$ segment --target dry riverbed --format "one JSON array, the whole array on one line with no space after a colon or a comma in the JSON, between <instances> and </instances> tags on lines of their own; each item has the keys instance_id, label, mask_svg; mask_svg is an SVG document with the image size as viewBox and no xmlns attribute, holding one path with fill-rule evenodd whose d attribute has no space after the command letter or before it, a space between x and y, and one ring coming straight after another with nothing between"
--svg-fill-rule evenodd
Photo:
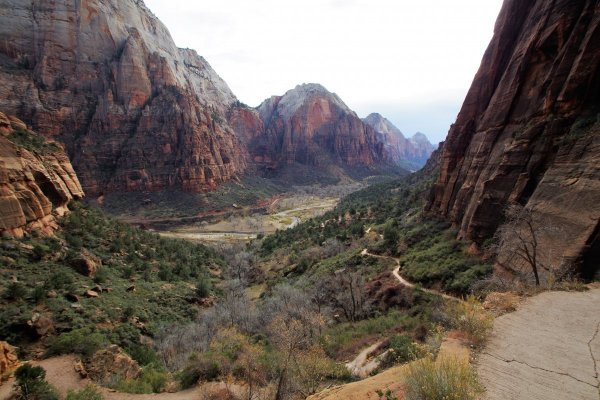
<instances>
[{"instance_id":1,"label":"dry riverbed","mask_svg":"<svg viewBox=\"0 0 600 400\"><path fill-rule=\"evenodd\" d=\"M339 198L331 197L301 196L278 199L270 206L268 212L264 214L255 213L250 215L233 215L221 220L211 222L203 221L181 226L174 229L159 232L162 236L172 237L202 242L235 242L252 240L260 234L270 234L278 230L291 228L303 221L323 214L332 209L337 205Z\"/></svg>"}]
</instances>

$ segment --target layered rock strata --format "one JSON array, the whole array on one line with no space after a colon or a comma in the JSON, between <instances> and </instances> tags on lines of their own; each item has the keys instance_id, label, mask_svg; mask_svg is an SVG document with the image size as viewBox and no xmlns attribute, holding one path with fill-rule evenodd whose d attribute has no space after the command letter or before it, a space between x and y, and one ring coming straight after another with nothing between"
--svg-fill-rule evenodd
<instances>
[{"instance_id":1,"label":"layered rock strata","mask_svg":"<svg viewBox=\"0 0 600 400\"><path fill-rule=\"evenodd\" d=\"M40 133L64 142L86 192L93 195L116 190L160 190L175 187L191 191L211 189L243 172L246 166L246 152L226 121L225 114L236 99L226 84L202 57L192 50L177 48L165 26L149 11L141 0L32 1L24 0L0 0L0 83L0 108L10 114L17 115Z\"/></svg>"},{"instance_id":2,"label":"layered rock strata","mask_svg":"<svg viewBox=\"0 0 600 400\"><path fill-rule=\"evenodd\" d=\"M56 218L65 214L68 210L70 200L82 198L84 194L78 179L61 144L45 140L41 137L24 129L24 123L13 117L9 118L0 112L0 235L21 237L28 231L36 230L43 234L51 234L57 227Z\"/></svg>"}]
</instances>

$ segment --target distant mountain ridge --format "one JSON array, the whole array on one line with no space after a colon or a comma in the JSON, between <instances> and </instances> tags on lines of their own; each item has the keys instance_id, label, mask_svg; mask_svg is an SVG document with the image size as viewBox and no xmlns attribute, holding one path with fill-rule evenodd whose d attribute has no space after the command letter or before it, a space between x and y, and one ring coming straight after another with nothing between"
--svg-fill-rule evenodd
<instances>
[{"instance_id":1,"label":"distant mountain ridge","mask_svg":"<svg viewBox=\"0 0 600 400\"><path fill-rule=\"evenodd\" d=\"M386 150L391 156L393 161L400 166L410 170L417 170L423 167L429 158L431 154L437 147L430 143L426 135L420 132L415 133L412 137L406 138L402 132L393 124L379 113L372 113L362 120L364 123L372 127L381 136L381 140L385 143Z\"/></svg>"}]
</instances>

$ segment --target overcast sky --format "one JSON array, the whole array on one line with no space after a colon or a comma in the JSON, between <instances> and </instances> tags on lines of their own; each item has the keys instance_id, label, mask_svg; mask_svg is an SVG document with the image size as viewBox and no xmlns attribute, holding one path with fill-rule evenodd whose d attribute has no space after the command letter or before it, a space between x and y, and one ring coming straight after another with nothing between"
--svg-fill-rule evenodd
<instances>
[{"instance_id":1,"label":"overcast sky","mask_svg":"<svg viewBox=\"0 0 600 400\"><path fill-rule=\"evenodd\" d=\"M493 33L494 23L501 6L502 0L218 0L209 1L189 0L145 0L146 5L166 24L178 46L193 48L208 61L242 102L255 106L272 95L280 95L300 83L320 83L339 96L363 118L371 112L380 112L408 136L417 131L425 132L433 142L443 140L460 107Z\"/></svg>"}]
</instances>

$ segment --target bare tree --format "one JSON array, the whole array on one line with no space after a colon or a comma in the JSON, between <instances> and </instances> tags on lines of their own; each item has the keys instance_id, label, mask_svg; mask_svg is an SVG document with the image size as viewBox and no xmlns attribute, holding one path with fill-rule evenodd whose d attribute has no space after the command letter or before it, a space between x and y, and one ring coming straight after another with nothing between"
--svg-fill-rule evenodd
<instances>
[{"instance_id":1,"label":"bare tree","mask_svg":"<svg viewBox=\"0 0 600 400\"><path fill-rule=\"evenodd\" d=\"M498 256L497 263L510 271L517 272L523 265L533 272L536 286L540 286L540 270L551 271L551 266L560 263L557 256L548 245L540 246L541 242L548 241L550 237L561 237L559 228L550 226L531 208L525 207L519 204L511 204L505 210L505 223L498 228L495 237L495 245Z\"/></svg>"},{"instance_id":2,"label":"bare tree","mask_svg":"<svg viewBox=\"0 0 600 400\"><path fill-rule=\"evenodd\" d=\"M365 279L357 272L350 272L345 269L335 273L332 283L335 288L334 293L334 300L336 305L341 308L347 320L354 322L367 316L368 312L368 301L365 291Z\"/></svg>"}]
</instances>

